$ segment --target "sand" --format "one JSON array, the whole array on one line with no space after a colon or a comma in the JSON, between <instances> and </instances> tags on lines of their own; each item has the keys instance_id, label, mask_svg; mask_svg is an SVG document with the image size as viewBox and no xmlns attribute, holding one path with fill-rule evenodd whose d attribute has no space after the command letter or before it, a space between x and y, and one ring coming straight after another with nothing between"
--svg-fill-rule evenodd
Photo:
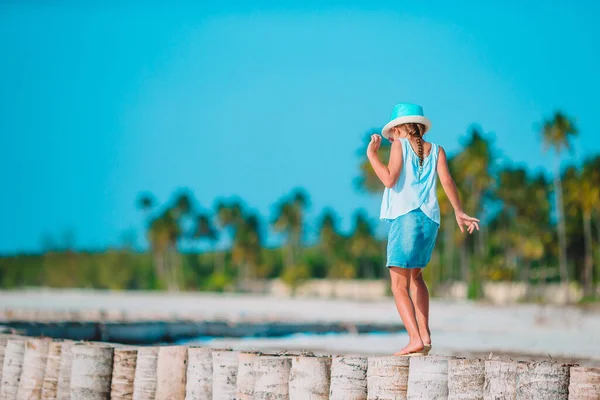
<instances>
[{"instance_id":1,"label":"sand","mask_svg":"<svg viewBox=\"0 0 600 400\"><path fill-rule=\"evenodd\" d=\"M496 306L474 302L433 299L431 303L431 324L434 353L443 354L486 355L490 353L513 355L517 358L552 356L559 359L588 361L597 364L600 359L600 311L572 306L548 306L532 304L519 304L504 306ZM392 298L379 301L357 301L334 299L280 298L241 294L190 293L174 295L166 293L31 289L16 291L0 291L0 308L23 308L57 310L77 309L82 310L121 310L131 313L151 311L178 315L199 314L207 318L223 318L235 320L241 318L262 318L303 321L400 323ZM402 348L408 340L405 333L392 334L362 334L298 335L282 338L219 339L209 341L217 345L229 345L239 348L268 348L307 349L333 353L388 354Z\"/></svg>"}]
</instances>

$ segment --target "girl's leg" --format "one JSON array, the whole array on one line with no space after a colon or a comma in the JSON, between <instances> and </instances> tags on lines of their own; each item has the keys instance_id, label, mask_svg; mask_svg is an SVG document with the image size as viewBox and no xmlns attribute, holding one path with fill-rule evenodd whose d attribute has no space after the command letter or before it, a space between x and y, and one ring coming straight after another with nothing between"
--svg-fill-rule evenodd
<instances>
[{"instance_id":1,"label":"girl's leg","mask_svg":"<svg viewBox=\"0 0 600 400\"><path fill-rule=\"evenodd\" d=\"M414 306L409 294L409 290L411 278L411 270L397 267L389 267L391 277L392 289L397 309L408 333L409 337L409 344L394 355L404 355L409 353L418 352L424 348L417 323Z\"/></svg>"},{"instance_id":2,"label":"girl's leg","mask_svg":"<svg viewBox=\"0 0 600 400\"><path fill-rule=\"evenodd\" d=\"M415 305L415 312L420 336L424 344L431 344L429 324L429 294L427 286L422 275L422 269L412 269L411 272L410 289L411 297Z\"/></svg>"}]
</instances>

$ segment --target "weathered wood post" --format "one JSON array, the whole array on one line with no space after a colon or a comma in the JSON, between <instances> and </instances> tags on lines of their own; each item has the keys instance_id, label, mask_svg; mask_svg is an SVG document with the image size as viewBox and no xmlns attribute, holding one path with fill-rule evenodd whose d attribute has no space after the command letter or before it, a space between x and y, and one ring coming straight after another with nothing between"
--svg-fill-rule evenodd
<instances>
[{"instance_id":1,"label":"weathered wood post","mask_svg":"<svg viewBox=\"0 0 600 400\"><path fill-rule=\"evenodd\" d=\"M569 400L591 400L600 398L600 367L571 367L570 371Z\"/></svg>"},{"instance_id":2,"label":"weathered wood post","mask_svg":"<svg viewBox=\"0 0 600 400\"><path fill-rule=\"evenodd\" d=\"M89 344L85 343L78 343L73 346L72 351L73 354L71 376L71 400L108 400L110 397L110 389L113 361L113 352L114 350L112 346L98 343Z\"/></svg>"},{"instance_id":3,"label":"weathered wood post","mask_svg":"<svg viewBox=\"0 0 600 400\"><path fill-rule=\"evenodd\" d=\"M1 335L0 333L0 392L1 394L2 382L2 373L4 360L4 356L6 345L9 339L15 339L17 335L6 334L2 333Z\"/></svg>"},{"instance_id":4,"label":"weathered wood post","mask_svg":"<svg viewBox=\"0 0 600 400\"><path fill-rule=\"evenodd\" d=\"M465 400L469 399L478 400L483 400L485 377L485 365L484 360L478 359L462 359L452 359L448 361L448 400Z\"/></svg>"},{"instance_id":5,"label":"weathered wood post","mask_svg":"<svg viewBox=\"0 0 600 400\"><path fill-rule=\"evenodd\" d=\"M297 355L291 357L291 367L289 375L289 396L290 400L300 400L304 399L319 400L329 400L331 368L332 360L330 356Z\"/></svg>"},{"instance_id":6,"label":"weathered wood post","mask_svg":"<svg viewBox=\"0 0 600 400\"><path fill-rule=\"evenodd\" d=\"M254 400L268 400L272 399L285 400L289 399L289 377L291 366L291 357L281 355L277 356L269 355L261 355L255 359L255 377Z\"/></svg>"},{"instance_id":7,"label":"weathered wood post","mask_svg":"<svg viewBox=\"0 0 600 400\"><path fill-rule=\"evenodd\" d=\"M409 363L409 378L407 394L407 399L412 400L426 400L447 399L448 395L448 361L453 357L437 356L411 356Z\"/></svg>"},{"instance_id":8,"label":"weathered wood post","mask_svg":"<svg viewBox=\"0 0 600 400\"><path fill-rule=\"evenodd\" d=\"M42 390L48 355L49 347L51 339L44 339L32 338L25 341L25 349L17 397L20 399L28 399L37 400L41 399Z\"/></svg>"},{"instance_id":9,"label":"weathered wood post","mask_svg":"<svg viewBox=\"0 0 600 400\"><path fill-rule=\"evenodd\" d=\"M367 400L367 380L368 358L359 356L334 356L332 360L330 390L330 400Z\"/></svg>"},{"instance_id":10,"label":"weathered wood post","mask_svg":"<svg viewBox=\"0 0 600 400\"><path fill-rule=\"evenodd\" d=\"M237 372L239 351L223 350L215 350L212 352L213 368L213 398L225 400L234 400L236 395L237 387Z\"/></svg>"},{"instance_id":11,"label":"weathered wood post","mask_svg":"<svg viewBox=\"0 0 600 400\"><path fill-rule=\"evenodd\" d=\"M17 395L25 351L25 340L19 339L8 339L5 348L2 372L2 386L0 390L0 399L5 400L17 400Z\"/></svg>"},{"instance_id":12,"label":"weathered wood post","mask_svg":"<svg viewBox=\"0 0 600 400\"><path fill-rule=\"evenodd\" d=\"M484 400L514 400L516 397L516 384L517 362L513 361L497 360L485 360L485 367Z\"/></svg>"},{"instance_id":13,"label":"weathered wood post","mask_svg":"<svg viewBox=\"0 0 600 400\"><path fill-rule=\"evenodd\" d=\"M188 364L186 382L186 400L212 400L213 373L212 370L213 367L212 354L213 349L194 346L188 347Z\"/></svg>"},{"instance_id":14,"label":"weathered wood post","mask_svg":"<svg viewBox=\"0 0 600 400\"><path fill-rule=\"evenodd\" d=\"M157 371L156 394L155 399L184 400L186 391L187 346L161 346L159 349L157 363Z\"/></svg>"},{"instance_id":15,"label":"weathered wood post","mask_svg":"<svg viewBox=\"0 0 600 400\"><path fill-rule=\"evenodd\" d=\"M570 365L558 363L550 361L528 363L520 362L517 365L516 394L516 400L536 399L543 400L568 400L568 394Z\"/></svg>"},{"instance_id":16,"label":"weathered wood post","mask_svg":"<svg viewBox=\"0 0 600 400\"><path fill-rule=\"evenodd\" d=\"M367 378L368 394L368 400L385 399L407 399L409 364L409 357L387 356L369 357L368 362Z\"/></svg>"},{"instance_id":17,"label":"weathered wood post","mask_svg":"<svg viewBox=\"0 0 600 400\"><path fill-rule=\"evenodd\" d=\"M71 395L70 392L70 386L72 367L72 362L73 356L72 349L76 342L68 341L64 341L61 348L59 371L58 375L57 400L70 400Z\"/></svg>"},{"instance_id":18,"label":"weathered wood post","mask_svg":"<svg viewBox=\"0 0 600 400\"><path fill-rule=\"evenodd\" d=\"M136 368L134 376L133 400L154 400L156 393L157 369L157 363L159 347L139 347L136 362Z\"/></svg>"},{"instance_id":19,"label":"weathered wood post","mask_svg":"<svg viewBox=\"0 0 600 400\"><path fill-rule=\"evenodd\" d=\"M133 400L133 386L135 375L137 357L138 349L134 347L124 347L122 348L115 348L114 353L113 370L111 382L111 392L110 396L111 400Z\"/></svg>"},{"instance_id":20,"label":"weathered wood post","mask_svg":"<svg viewBox=\"0 0 600 400\"><path fill-rule=\"evenodd\" d=\"M254 367L254 361L260 354L259 352L251 351L243 351L239 353L238 360L238 365L236 383L237 384L236 395L236 400L252 400L254 395L255 376Z\"/></svg>"},{"instance_id":21,"label":"weathered wood post","mask_svg":"<svg viewBox=\"0 0 600 400\"><path fill-rule=\"evenodd\" d=\"M61 340L50 342L47 357L46 367L43 379L42 392L41 398L44 400L52 400L57 398L58 382L59 378L61 354L63 345L65 342Z\"/></svg>"}]
</instances>

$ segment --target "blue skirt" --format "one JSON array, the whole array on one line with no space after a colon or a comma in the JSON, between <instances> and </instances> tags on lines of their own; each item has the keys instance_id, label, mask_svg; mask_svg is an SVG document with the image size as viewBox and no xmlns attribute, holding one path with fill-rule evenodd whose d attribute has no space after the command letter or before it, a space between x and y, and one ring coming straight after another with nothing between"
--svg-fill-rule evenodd
<instances>
[{"instance_id":1,"label":"blue skirt","mask_svg":"<svg viewBox=\"0 0 600 400\"><path fill-rule=\"evenodd\" d=\"M420 209L416 209L392 220L389 220L391 224L388 235L387 250L387 267L416 268L423 268L429 263L434 246L436 241L439 225L427 216Z\"/></svg>"}]
</instances>

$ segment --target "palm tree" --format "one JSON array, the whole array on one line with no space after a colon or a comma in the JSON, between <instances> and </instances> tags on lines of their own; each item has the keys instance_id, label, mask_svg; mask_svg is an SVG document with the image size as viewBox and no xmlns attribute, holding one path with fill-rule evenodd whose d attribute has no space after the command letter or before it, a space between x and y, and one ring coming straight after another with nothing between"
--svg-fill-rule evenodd
<instances>
[{"instance_id":1,"label":"palm tree","mask_svg":"<svg viewBox=\"0 0 600 400\"><path fill-rule=\"evenodd\" d=\"M476 215L481 215L482 205L489 199L494 181L490 171L493 158L490 141L484 136L479 127L473 125L464 142L464 149L456 157L453 163L458 188L460 193L469 193L468 197L463 197L463 207ZM482 235L475 235L475 248L477 252L477 263L471 264L470 249L473 244L473 237L469 235L460 235L458 240L460 244L460 261L463 278L468 284L470 297L478 296L478 284L484 262L487 244L484 240L485 224L482 224ZM478 280L473 280L474 276Z\"/></svg>"},{"instance_id":2,"label":"palm tree","mask_svg":"<svg viewBox=\"0 0 600 400\"><path fill-rule=\"evenodd\" d=\"M183 227L184 220L193 214L193 202L191 194L186 189L176 192L172 201L168 203L162 212L152 217L149 212L153 207L154 201L151 195L145 194L141 196L138 201L138 206L143 210L148 212L149 221L147 230L148 238L152 251L157 276L160 282L165 282L169 290L179 290L179 284L182 277L181 264L180 256L177 251L177 246L180 239L188 236Z\"/></svg>"},{"instance_id":3,"label":"palm tree","mask_svg":"<svg viewBox=\"0 0 600 400\"><path fill-rule=\"evenodd\" d=\"M468 188L469 196L464 199L465 207L475 214L480 215L484 202L489 199L494 180L491 174L491 168L494 158L492 151L490 140L485 137L478 126L473 125L470 129L470 132L465 141L463 151L458 154L453 162L459 183L464 188ZM481 258L485 250L485 243L483 243L483 235L477 235L478 240L477 245L477 250Z\"/></svg>"},{"instance_id":4,"label":"palm tree","mask_svg":"<svg viewBox=\"0 0 600 400\"><path fill-rule=\"evenodd\" d=\"M298 261L300 248L302 243L304 223L304 214L309 205L309 195L302 189L298 188L293 191L289 197L281 200L276 207L276 214L273 223L274 227L277 231L285 233L287 237L287 247L282 247L285 257L285 263L287 268L294 266Z\"/></svg>"},{"instance_id":5,"label":"palm tree","mask_svg":"<svg viewBox=\"0 0 600 400\"><path fill-rule=\"evenodd\" d=\"M355 255L356 243L352 246L343 235L338 232L337 223L337 217L331 209L325 209L320 219L319 228L322 249L327 263L328 270L328 276L332 278L353 278L356 274L355 262L351 262L349 255Z\"/></svg>"},{"instance_id":6,"label":"palm tree","mask_svg":"<svg viewBox=\"0 0 600 400\"><path fill-rule=\"evenodd\" d=\"M325 209L321 215L319 225L320 243L327 265L329 271L335 268L337 259L337 252L341 238L337 230L337 217L332 209Z\"/></svg>"},{"instance_id":7,"label":"palm tree","mask_svg":"<svg viewBox=\"0 0 600 400\"><path fill-rule=\"evenodd\" d=\"M600 154L587 159L583 165L583 178L595 184L597 189L600 186L598 174L600 173ZM600 203L599 196L596 195L594 205L592 208L596 219L595 223L597 231L596 235L598 250L597 248L598 258L596 261L597 273L597 277L600 277ZM589 200L593 200L592 196Z\"/></svg>"},{"instance_id":8,"label":"palm tree","mask_svg":"<svg viewBox=\"0 0 600 400\"><path fill-rule=\"evenodd\" d=\"M590 159L585 162L580 171L573 167L566 170L563 178L565 182L566 196L566 204L570 204L576 208L575 213L579 211L581 212L584 237L584 249L585 253L584 260L583 280L584 292L587 296L593 295L593 249L592 226L592 214L600 208L600 171L597 167L600 162L600 155L594 159Z\"/></svg>"},{"instance_id":9,"label":"palm tree","mask_svg":"<svg viewBox=\"0 0 600 400\"><path fill-rule=\"evenodd\" d=\"M233 242L233 227L238 225L242 218L242 206L239 200L235 200L229 203L229 204L222 200L218 200L215 207L218 224L219 224L221 229L228 233L231 242ZM215 253L215 272L221 274L225 274L225 251Z\"/></svg>"},{"instance_id":10,"label":"palm tree","mask_svg":"<svg viewBox=\"0 0 600 400\"><path fill-rule=\"evenodd\" d=\"M456 231L454 212L453 208L444 191L442 185L438 184L436 188L442 222L440 229L440 237L442 242L444 255L443 256L443 263L441 277L442 280L452 280L454 276L455 255L454 251L456 247L455 243ZM451 174L455 176L456 157L449 157L447 161ZM460 187L457 188L460 195Z\"/></svg>"},{"instance_id":11,"label":"palm tree","mask_svg":"<svg viewBox=\"0 0 600 400\"><path fill-rule=\"evenodd\" d=\"M147 223L147 233L154 260L154 264L158 280L162 282L166 282L166 268L164 263L164 259L162 256L166 250L170 239L169 229L169 223L165 217L152 219L150 212L155 208L156 203L154 196L148 193L140 194L136 202L137 208L146 213Z\"/></svg>"},{"instance_id":12,"label":"palm tree","mask_svg":"<svg viewBox=\"0 0 600 400\"><path fill-rule=\"evenodd\" d=\"M210 215L203 213L197 215L194 228L194 232L191 239L201 240L205 240L209 242L210 248L213 254L213 267L216 267L215 256L217 252L215 247L217 242L219 238L219 233L214 227L211 220Z\"/></svg>"},{"instance_id":13,"label":"palm tree","mask_svg":"<svg viewBox=\"0 0 600 400\"><path fill-rule=\"evenodd\" d=\"M378 265L374 262L374 258L380 253L380 244L374 235L373 229L365 212L359 209L353 216L354 222L354 228L348 240L349 244L348 250L350 255L355 259L358 265L358 269L364 277L373 279L378 275L375 269Z\"/></svg>"},{"instance_id":14,"label":"palm tree","mask_svg":"<svg viewBox=\"0 0 600 400\"><path fill-rule=\"evenodd\" d=\"M248 213L244 211L241 203L236 199L228 204L221 200L216 205L218 221L221 226L229 232L231 240L231 249L232 263L239 267L238 274L238 286L241 287L248 284L249 280L256 277L258 267L261 260L262 238L261 225L259 217L254 213Z\"/></svg>"},{"instance_id":15,"label":"palm tree","mask_svg":"<svg viewBox=\"0 0 600 400\"><path fill-rule=\"evenodd\" d=\"M542 135L545 151L552 147L554 150L554 181L555 203L555 211L558 222L559 256L559 268L562 282L568 282L569 276L566 248L566 237L564 213L562 183L561 182L559 157L563 149L571 150L571 140L578 132L574 124L566 115L557 110L551 119L544 121L542 131Z\"/></svg>"},{"instance_id":16,"label":"palm tree","mask_svg":"<svg viewBox=\"0 0 600 400\"><path fill-rule=\"evenodd\" d=\"M520 261L524 263L522 277L525 281L529 280L529 273L532 262L541 259L544 254L544 232L547 228L550 205L548 195L548 183L542 173L532 178L528 174L524 167L507 167L499 172L496 195L503 205L503 211L498 217L497 239L506 250L511 267L516 270Z\"/></svg>"},{"instance_id":17,"label":"palm tree","mask_svg":"<svg viewBox=\"0 0 600 400\"><path fill-rule=\"evenodd\" d=\"M261 233L260 220L255 213L251 213L242 218L235 230L234 242L232 249L232 261L241 267L238 276L239 285L243 286L247 284L249 280L255 277L256 270L260 262L260 258L262 242L262 237Z\"/></svg>"}]
</instances>

